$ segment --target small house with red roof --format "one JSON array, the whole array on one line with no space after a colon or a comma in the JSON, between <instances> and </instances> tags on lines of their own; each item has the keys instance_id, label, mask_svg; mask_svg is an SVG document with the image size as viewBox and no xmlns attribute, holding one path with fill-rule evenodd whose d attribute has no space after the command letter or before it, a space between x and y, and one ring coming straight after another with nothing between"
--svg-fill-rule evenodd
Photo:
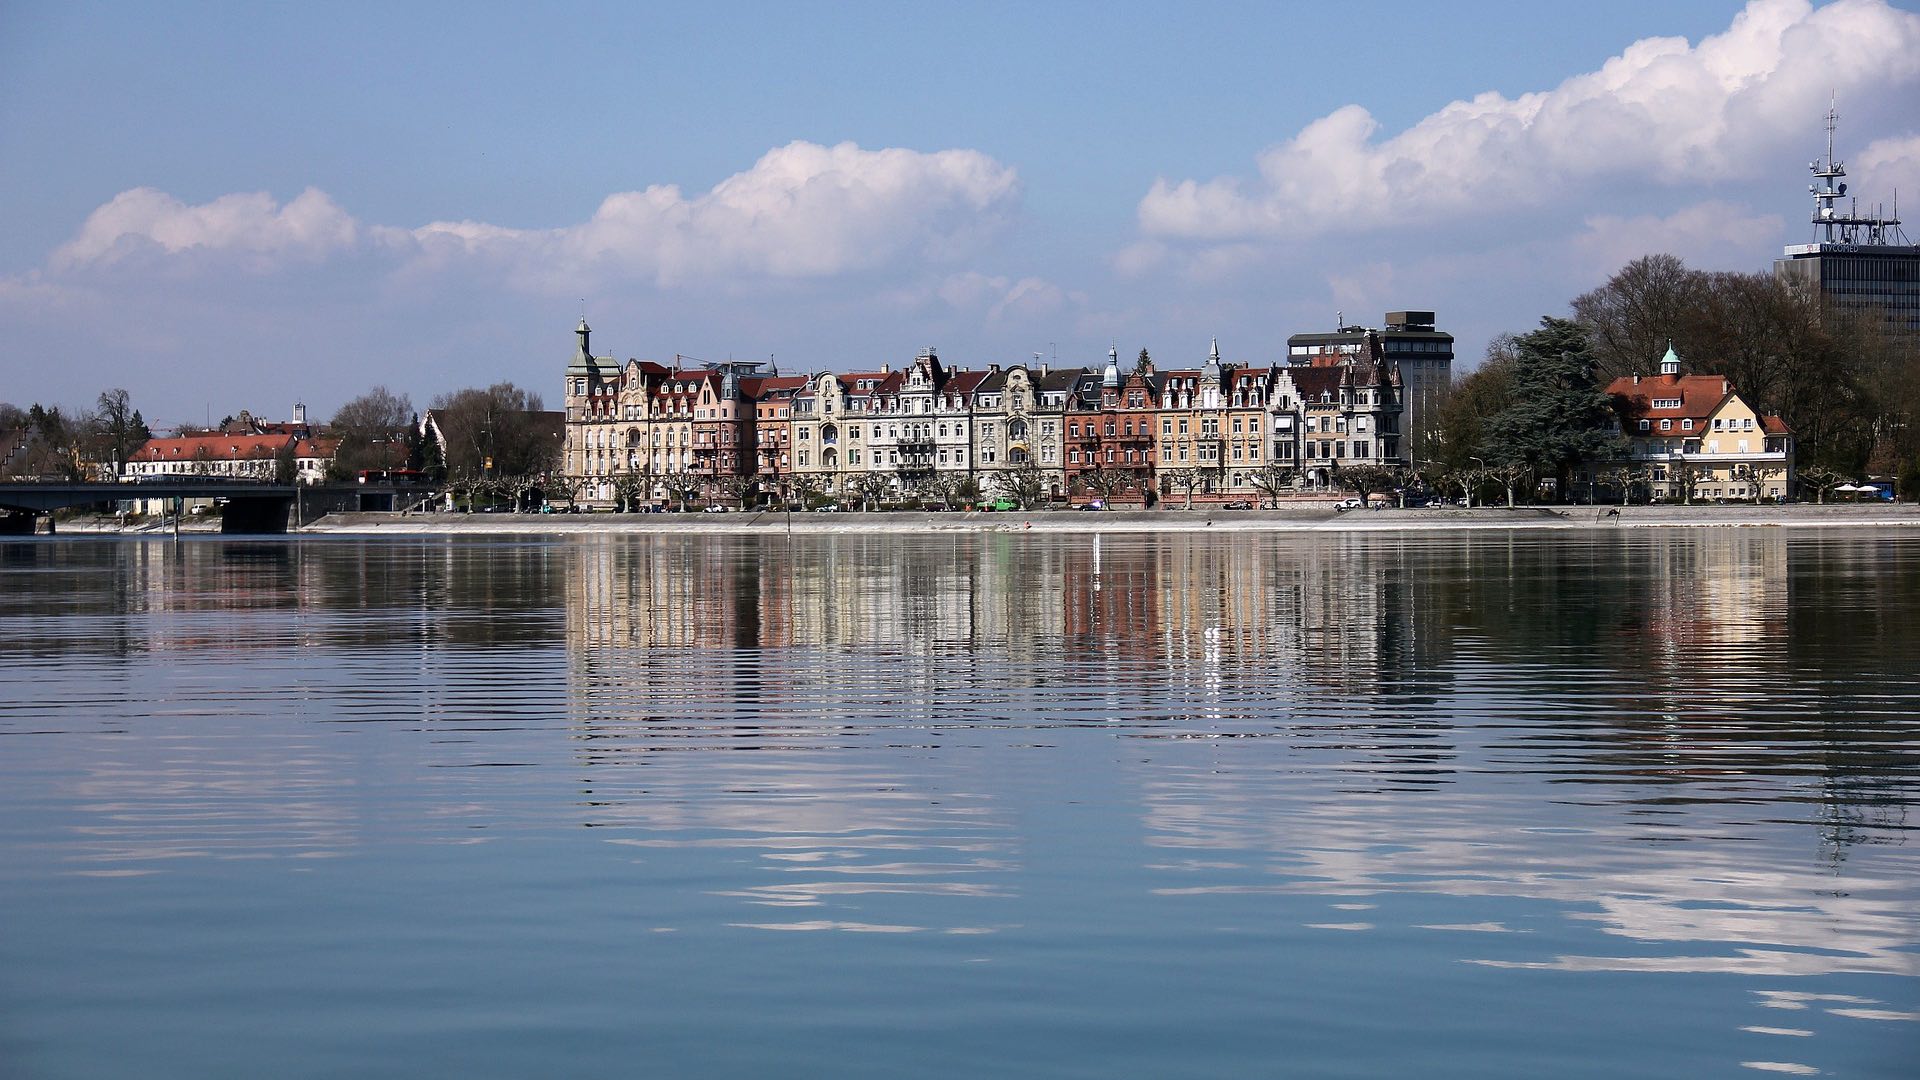
<instances>
[{"instance_id":1,"label":"small house with red roof","mask_svg":"<svg viewBox=\"0 0 1920 1080\"><path fill-rule=\"evenodd\" d=\"M1595 463L1584 470L1586 480L1612 486L1645 485L1654 501L1777 502L1791 498L1794 479L1794 433L1779 416L1761 412L1742 397L1727 377L1713 374L1681 374L1682 360L1670 344L1656 376L1628 375L1613 380L1605 389L1613 402L1620 429L1630 448L1627 461Z\"/></svg>"}]
</instances>

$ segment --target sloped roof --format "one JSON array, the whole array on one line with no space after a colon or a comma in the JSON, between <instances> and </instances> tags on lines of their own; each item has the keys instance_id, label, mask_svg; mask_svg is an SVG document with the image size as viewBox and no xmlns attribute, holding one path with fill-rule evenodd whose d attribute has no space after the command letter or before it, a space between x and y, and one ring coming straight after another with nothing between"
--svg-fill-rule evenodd
<instances>
[{"instance_id":1,"label":"sloped roof","mask_svg":"<svg viewBox=\"0 0 1920 1080\"><path fill-rule=\"evenodd\" d=\"M1612 381L1605 390L1614 401L1616 409L1625 420L1690 418L1704 422L1732 393L1731 382L1718 375L1659 375L1655 376L1623 376ZM1655 402L1675 402L1655 408Z\"/></svg>"},{"instance_id":2,"label":"sloped roof","mask_svg":"<svg viewBox=\"0 0 1920 1080\"><path fill-rule=\"evenodd\" d=\"M296 440L289 434L229 435L214 433L209 434L151 439L127 459L134 462L171 462L196 460L204 456L207 460L232 461L273 457Z\"/></svg>"}]
</instances>

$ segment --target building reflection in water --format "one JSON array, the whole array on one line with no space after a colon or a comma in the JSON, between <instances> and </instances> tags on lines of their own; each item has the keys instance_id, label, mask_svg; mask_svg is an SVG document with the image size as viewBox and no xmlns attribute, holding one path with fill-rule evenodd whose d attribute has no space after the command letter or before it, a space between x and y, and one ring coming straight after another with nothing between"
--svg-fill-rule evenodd
<instances>
[{"instance_id":1,"label":"building reflection in water","mask_svg":"<svg viewBox=\"0 0 1920 1080\"><path fill-rule=\"evenodd\" d=\"M1850 844L1887 842L1903 830L1913 771L1886 756L1914 739L1912 725L1874 726L1914 706L1911 660L1888 653L1863 677L1859 641L1798 614L1850 595L1876 563L1860 546L1793 545L1779 532L1707 531L1429 536L1007 536L583 539L568 564L572 724L591 785L592 823L638 828L633 844L734 844L814 868L834 858L855 878L901 844L917 852L904 881L871 874L858 887L1005 894L1021 866L1013 814L1001 798L994 753L935 752L970 731L975 749L1057 728L1096 727L1146 748L1113 777L1135 791L1149 848L1179 851L1161 895L1408 892L1530 900L1577 907L1609 933L1639 942L1707 947L1700 955L1560 957L1563 966L1661 965L1688 970L1913 972L1913 922L1883 877L1854 877L1838 864ZM1762 862L1725 837L1813 827L1829 858ZM1883 591L1855 613L1888 624L1882 642L1915 641L1912 603ZM737 894L765 903L817 902L831 879L818 873ZM1769 806L1765 813L1729 819L1728 806ZM926 748L909 762L870 750ZM722 747L750 754L683 756Z\"/></svg>"}]
</instances>

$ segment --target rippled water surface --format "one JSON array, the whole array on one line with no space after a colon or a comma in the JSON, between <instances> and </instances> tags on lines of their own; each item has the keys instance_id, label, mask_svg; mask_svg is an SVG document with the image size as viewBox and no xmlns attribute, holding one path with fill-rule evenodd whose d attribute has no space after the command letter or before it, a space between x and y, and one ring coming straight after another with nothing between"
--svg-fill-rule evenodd
<instances>
[{"instance_id":1,"label":"rippled water surface","mask_svg":"<svg viewBox=\"0 0 1920 1080\"><path fill-rule=\"evenodd\" d=\"M1756 1072L1909 1078L1920 1060L1920 535L1887 530L1683 529L1458 535L575 537L560 540L38 541L0 545L0 1077L32 1077L1754 1076Z\"/></svg>"}]
</instances>

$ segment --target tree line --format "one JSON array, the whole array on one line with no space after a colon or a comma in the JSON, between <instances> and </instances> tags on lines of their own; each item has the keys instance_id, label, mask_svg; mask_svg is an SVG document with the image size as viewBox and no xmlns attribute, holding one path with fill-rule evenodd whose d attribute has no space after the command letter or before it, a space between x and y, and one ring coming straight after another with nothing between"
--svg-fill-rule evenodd
<instances>
[{"instance_id":1,"label":"tree line","mask_svg":"<svg viewBox=\"0 0 1920 1080\"><path fill-rule=\"evenodd\" d=\"M1571 318L1545 317L1533 332L1494 338L1480 367L1456 380L1425 443L1415 449L1415 469L1441 486L1493 485L1513 493L1530 491L1540 481L1555 480L1563 497L1571 492L1569 477L1579 462L1624 458L1626 448L1604 387L1617 376L1655 374L1670 342L1690 373L1724 375L1759 412L1779 415L1794 432L1798 468L1815 486L1870 474L1897 476L1902 492L1920 492L1920 336L1895 328L1875 309L1840 305L1811 288L1764 273L1704 272L1665 254L1641 257L1572 302Z\"/></svg>"},{"instance_id":2,"label":"tree line","mask_svg":"<svg viewBox=\"0 0 1920 1080\"><path fill-rule=\"evenodd\" d=\"M26 408L0 401L0 478L56 477L70 482L90 479L93 463L110 463L115 471L153 435L138 409L132 407L129 392L119 387L102 391L92 408L72 409L35 403Z\"/></svg>"},{"instance_id":3,"label":"tree line","mask_svg":"<svg viewBox=\"0 0 1920 1080\"><path fill-rule=\"evenodd\" d=\"M349 481L363 470L417 469L436 482L470 479L543 478L559 470L561 449L542 415L542 396L504 381L484 388L467 388L436 395L429 405L442 439L423 437L420 417L409 396L379 385L342 405L318 434L340 439L328 478ZM155 436L124 388L102 391L93 408L75 409L37 404L24 408L0 401L0 479L57 478L73 481L92 479L97 472L121 473L129 457ZM284 484L293 481L294 458L289 448L276 463L276 479ZM229 415L210 430L220 430L235 420Z\"/></svg>"}]
</instances>

